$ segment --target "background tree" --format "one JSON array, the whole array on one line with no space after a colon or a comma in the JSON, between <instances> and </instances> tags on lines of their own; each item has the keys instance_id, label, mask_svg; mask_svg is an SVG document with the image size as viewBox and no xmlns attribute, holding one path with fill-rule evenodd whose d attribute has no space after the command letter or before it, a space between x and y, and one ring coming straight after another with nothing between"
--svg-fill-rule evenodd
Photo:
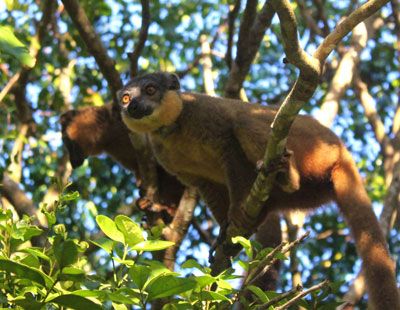
<instances>
[{"instance_id":1,"label":"background tree","mask_svg":"<svg viewBox=\"0 0 400 310\"><path fill-rule=\"evenodd\" d=\"M70 189L79 191L80 197L59 220L71 235L86 241L99 233L94 220L97 214L115 215L121 213L134 216L139 223L142 213L135 212L134 201L145 194L154 203L160 201L156 165L140 147L140 140L133 138L135 148L143 151L138 153L145 172L139 185L132 174L107 157L91 158L80 168L72 172L61 146L59 116L63 112L85 106L99 106L115 101L115 91L132 76L142 72L164 70L178 72L184 89L268 104L281 102L297 76L295 67L285 62L278 19L273 19L275 11L270 1L152 1L53 1L13 0L0 4L0 31L11 30L19 41L29 47L30 56L22 63L18 53L8 52L0 39L0 47L0 101L2 202L3 208L12 208L19 214L37 215L37 225L46 226L46 220L37 209L40 204L51 205L60 193L60 184L66 184L68 179L72 181ZM399 79L399 0L391 0L383 9L360 25L339 44L326 63L319 87L304 109L340 135L352 152L365 178L367 188L388 239L393 254L400 253L398 235L399 183L399 127L400 122ZM327 278L333 281L345 281L341 289L343 293L360 266L353 244L349 242L349 233L335 208L328 207L302 220L287 216L284 227L284 237L295 238L297 229L311 230L311 237L292 258L291 263L281 273L279 288L288 289L291 277L307 286ZM357 1L298 0L292 2L296 15L301 45L310 54L343 18L360 5ZM201 201L195 209L196 196L190 188L182 198L176 201L177 213L187 210L190 204L194 213L176 217L172 227L187 227L188 233L177 256L177 262L181 263L189 257L197 257L217 234L217 226ZM89 249L88 262L91 269L107 274L108 269L97 249ZM273 244L279 243L280 234L275 231L263 232L263 240ZM174 237L177 242L185 236L185 229L173 231L163 230L167 239ZM156 223L163 215L149 210L146 215ZM349 300L354 301L363 293L350 289ZM204 254L199 261L203 263L208 259Z\"/></svg>"}]
</instances>

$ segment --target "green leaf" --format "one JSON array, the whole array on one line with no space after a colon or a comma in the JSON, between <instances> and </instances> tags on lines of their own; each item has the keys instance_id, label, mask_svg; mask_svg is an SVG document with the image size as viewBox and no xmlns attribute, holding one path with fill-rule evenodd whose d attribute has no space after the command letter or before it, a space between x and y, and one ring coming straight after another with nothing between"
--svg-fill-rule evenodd
<instances>
[{"instance_id":1,"label":"green leaf","mask_svg":"<svg viewBox=\"0 0 400 310\"><path fill-rule=\"evenodd\" d=\"M37 227L32 225L32 226L28 224L23 222L18 222L15 226L12 233L12 238L17 239L24 241L30 240L32 237L41 235L43 231L43 230Z\"/></svg>"},{"instance_id":2,"label":"green leaf","mask_svg":"<svg viewBox=\"0 0 400 310\"><path fill-rule=\"evenodd\" d=\"M216 282L216 280L213 276L209 275L204 275L200 276L197 276L193 278L197 283L198 287L201 289Z\"/></svg>"},{"instance_id":3,"label":"green leaf","mask_svg":"<svg viewBox=\"0 0 400 310\"><path fill-rule=\"evenodd\" d=\"M209 268L204 267L197 262L197 261L193 259L190 259L186 261L181 265L181 268L195 268L205 273L209 272L206 270Z\"/></svg>"},{"instance_id":4,"label":"green leaf","mask_svg":"<svg viewBox=\"0 0 400 310\"><path fill-rule=\"evenodd\" d=\"M73 294L65 294L67 295L62 295L50 300L48 300L48 302L55 303L61 306L79 310L86 309L97 310L95 309L101 310L102 308L100 304L96 303L91 300L81 296Z\"/></svg>"},{"instance_id":5,"label":"green leaf","mask_svg":"<svg viewBox=\"0 0 400 310\"><path fill-rule=\"evenodd\" d=\"M247 289L253 293L258 298L261 303L265 303L269 301L270 300L267 295L263 290L256 286L250 285L245 287Z\"/></svg>"},{"instance_id":6,"label":"green leaf","mask_svg":"<svg viewBox=\"0 0 400 310\"><path fill-rule=\"evenodd\" d=\"M80 195L78 191L73 191L75 192L71 192L61 195L60 197L60 201L63 202L75 201L76 200L80 197Z\"/></svg>"},{"instance_id":7,"label":"green leaf","mask_svg":"<svg viewBox=\"0 0 400 310\"><path fill-rule=\"evenodd\" d=\"M101 238L100 238L95 241L90 240L90 242L106 251L107 253L111 253L113 249L114 245L114 241L111 240L107 238L103 237Z\"/></svg>"},{"instance_id":8,"label":"green leaf","mask_svg":"<svg viewBox=\"0 0 400 310\"><path fill-rule=\"evenodd\" d=\"M231 303L232 303L231 299L223 295L216 292L210 291L202 291L201 293L200 291L201 300L205 300L210 301L214 300L219 301L228 301Z\"/></svg>"},{"instance_id":9,"label":"green leaf","mask_svg":"<svg viewBox=\"0 0 400 310\"><path fill-rule=\"evenodd\" d=\"M175 244L175 243L170 241L156 240L148 240L139 243L134 246L132 246L132 250L141 251L156 251L165 249Z\"/></svg>"},{"instance_id":10,"label":"green leaf","mask_svg":"<svg viewBox=\"0 0 400 310\"><path fill-rule=\"evenodd\" d=\"M105 234L106 235L113 240L125 244L124 234L120 231L119 231L114 221L108 217L103 215L99 215L96 217L96 221L100 228Z\"/></svg>"},{"instance_id":11,"label":"green leaf","mask_svg":"<svg viewBox=\"0 0 400 310\"><path fill-rule=\"evenodd\" d=\"M132 280L137 287L142 290L143 289L145 284L148 279L151 272L151 271L150 267L136 264L137 265L132 266L129 271L129 274Z\"/></svg>"},{"instance_id":12,"label":"green leaf","mask_svg":"<svg viewBox=\"0 0 400 310\"><path fill-rule=\"evenodd\" d=\"M59 275L59 279L62 281L67 281L80 282L84 280L85 278L85 273L80 269L73 267L66 267L62 269L62 273Z\"/></svg>"},{"instance_id":13,"label":"green leaf","mask_svg":"<svg viewBox=\"0 0 400 310\"><path fill-rule=\"evenodd\" d=\"M78 247L75 243L74 241L69 239L69 240L59 242L55 242L53 246L54 253L57 260L59 264L60 269L61 269L72 264L76 262L78 258Z\"/></svg>"},{"instance_id":14,"label":"green leaf","mask_svg":"<svg viewBox=\"0 0 400 310\"><path fill-rule=\"evenodd\" d=\"M38 302L31 293L27 293L23 298L21 295L16 298L10 302L17 304L16 305L23 308L24 309L36 310L40 310L42 307L43 306L42 303ZM5 308L0 308L3 309L7 309Z\"/></svg>"},{"instance_id":15,"label":"green leaf","mask_svg":"<svg viewBox=\"0 0 400 310\"><path fill-rule=\"evenodd\" d=\"M0 270L16 274L19 277L24 279L28 279L45 287L47 283L51 285L53 281L43 273L42 272L38 270L22 264L9 260L0 258Z\"/></svg>"},{"instance_id":16,"label":"green leaf","mask_svg":"<svg viewBox=\"0 0 400 310\"><path fill-rule=\"evenodd\" d=\"M127 306L123 305L125 304L120 304L112 303L112 305L114 309L115 310L128 310Z\"/></svg>"},{"instance_id":17,"label":"green leaf","mask_svg":"<svg viewBox=\"0 0 400 310\"><path fill-rule=\"evenodd\" d=\"M164 305L162 309L163 310L182 310L193 309L193 305L188 302L184 301L179 301L179 303L169 303ZM213 309L215 308L210 308Z\"/></svg>"},{"instance_id":18,"label":"green leaf","mask_svg":"<svg viewBox=\"0 0 400 310\"><path fill-rule=\"evenodd\" d=\"M50 259L47 255L43 253L41 248L31 247L32 248L27 248L19 250L21 252L30 254L42 259L47 260L45 261L50 261Z\"/></svg>"},{"instance_id":19,"label":"green leaf","mask_svg":"<svg viewBox=\"0 0 400 310\"><path fill-rule=\"evenodd\" d=\"M13 29L9 26L0 26L0 53L7 54L17 59L21 64L31 68L35 65L35 58L30 55L28 49L14 34Z\"/></svg>"},{"instance_id":20,"label":"green leaf","mask_svg":"<svg viewBox=\"0 0 400 310\"><path fill-rule=\"evenodd\" d=\"M148 298L149 301L159 298L162 298L182 293L186 291L194 289L196 286L196 281L190 278L179 278L174 275L166 275L157 278L148 285L146 289L149 295Z\"/></svg>"},{"instance_id":21,"label":"green leaf","mask_svg":"<svg viewBox=\"0 0 400 310\"><path fill-rule=\"evenodd\" d=\"M139 243L140 242L144 241L142 230L138 224L128 217L124 215L118 215L114 220L117 227L123 234L125 239L125 243L132 247Z\"/></svg>"}]
</instances>

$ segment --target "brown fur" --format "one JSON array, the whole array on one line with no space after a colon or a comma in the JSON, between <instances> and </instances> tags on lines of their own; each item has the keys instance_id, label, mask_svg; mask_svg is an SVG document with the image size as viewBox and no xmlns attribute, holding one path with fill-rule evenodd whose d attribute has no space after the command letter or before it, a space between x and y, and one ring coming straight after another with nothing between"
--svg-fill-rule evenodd
<instances>
[{"instance_id":1,"label":"brown fur","mask_svg":"<svg viewBox=\"0 0 400 310\"><path fill-rule=\"evenodd\" d=\"M199 94L183 93L180 100L170 102L165 98L159 101L161 105L168 103L169 107L183 103L183 110L167 134L165 130L150 130L149 134L156 158L165 169L187 185L197 186L202 196L213 212L219 223L234 221L241 225L246 225L240 206L247 196L256 176L256 162L263 157L272 121L276 114L276 110L229 99L217 98ZM294 152L289 162L291 170L297 173L299 189L290 194L277 185L266 205L260 223L271 210L288 210L296 208L307 209L315 208L329 201L336 201L352 230L358 251L363 260L370 300L375 309L400 309L400 300L396 285L394 266L387 249L386 243L354 162L346 148L335 134L312 118L307 116L298 116L291 128L287 142L288 148ZM167 83L168 73L163 81L157 74L154 78L151 74L132 81L126 88L136 84L143 85L147 79L159 79L160 83ZM145 105L148 99L144 95L139 99L141 105ZM129 113L123 109L122 114L125 119L129 118ZM129 122L125 122L129 129L135 130ZM160 85L160 92L165 89L165 85Z\"/></svg>"},{"instance_id":2,"label":"brown fur","mask_svg":"<svg viewBox=\"0 0 400 310\"><path fill-rule=\"evenodd\" d=\"M129 131L121 120L113 115L112 106L108 105L100 107L87 107L77 110L72 110L65 113L61 116L62 133L64 142L67 146L70 158L77 158L78 162L82 162L87 156L95 156L103 153L107 153L115 160L120 163L125 167L135 173L136 179L140 180L138 165L136 155L129 138ZM159 186L159 203L163 205L172 206L177 206L183 192L183 188L182 184L169 174L159 165L157 171ZM73 153L78 149L78 154Z\"/></svg>"}]
</instances>

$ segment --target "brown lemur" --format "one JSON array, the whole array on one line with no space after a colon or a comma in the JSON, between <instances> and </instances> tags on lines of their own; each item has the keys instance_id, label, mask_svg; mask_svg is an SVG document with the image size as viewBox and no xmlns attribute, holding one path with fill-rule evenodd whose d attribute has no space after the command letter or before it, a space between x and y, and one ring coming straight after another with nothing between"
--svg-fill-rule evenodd
<instances>
[{"instance_id":1,"label":"brown lemur","mask_svg":"<svg viewBox=\"0 0 400 310\"><path fill-rule=\"evenodd\" d=\"M122 121L120 115L114 115L113 106L109 104L101 107L86 107L75 110L68 111L61 115L60 120L62 131L63 142L69 154L71 164L75 168L80 166L88 156L96 156L103 153L107 153L114 159L135 174L137 180L141 178L139 171L136 153L130 142L129 132L125 125ZM166 206L173 206L166 210L169 215L173 216L173 207L178 205L183 192L183 185L174 177L169 174L158 164L157 169L159 196L161 207ZM277 246L281 241L279 222L278 214L271 214L266 221L268 223L264 228L257 231L256 238L263 246ZM270 274L266 274L261 281L264 289L269 290L273 290L276 284L277 270L272 270ZM225 188L218 185L212 190L217 193L220 187L222 191L221 195L225 194ZM221 210L222 214L219 218L225 216L226 209L222 206ZM228 204L228 198L226 200Z\"/></svg>"},{"instance_id":2,"label":"brown lemur","mask_svg":"<svg viewBox=\"0 0 400 310\"><path fill-rule=\"evenodd\" d=\"M66 112L61 115L60 119L63 143L68 151L70 162L73 168L81 166L87 157L99 155L105 153L109 155L123 166L134 173L137 181L139 184L142 177L140 174L137 156L129 137L129 132L119 115L113 111L113 106L111 104L99 107L85 107L78 110L71 110ZM174 177L169 174L159 165L156 166L159 187L158 192L159 202L157 206L163 208L170 216L174 216L174 207L178 205L184 189L184 186Z\"/></svg>"},{"instance_id":3,"label":"brown lemur","mask_svg":"<svg viewBox=\"0 0 400 310\"><path fill-rule=\"evenodd\" d=\"M220 225L224 224L226 220L235 222L239 227L249 225L246 214L239 208L246 197L256 177L256 164L263 157L272 121L276 114L276 110L258 105L245 103L238 100L212 97L206 95L180 91L180 82L176 75L162 72L143 75L133 79L118 93L123 121L131 131L148 133L154 153L159 163L170 173L175 176L184 184L197 187L206 204L210 207ZM375 309L400 309L400 299L396 284L394 265L390 257L385 240L355 164L349 152L338 137L330 130L311 117L299 115L291 127L286 146L291 151L286 159L286 173L282 173L259 219L260 224L268 213L276 210L305 209L312 209L330 201L336 201L353 234L358 252L363 262L370 301Z\"/></svg>"}]
</instances>

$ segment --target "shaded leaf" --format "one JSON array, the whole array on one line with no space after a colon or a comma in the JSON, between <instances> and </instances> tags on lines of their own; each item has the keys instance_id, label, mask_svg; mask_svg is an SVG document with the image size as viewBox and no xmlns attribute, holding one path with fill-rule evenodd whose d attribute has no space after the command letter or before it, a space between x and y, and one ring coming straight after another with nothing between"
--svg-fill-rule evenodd
<instances>
[{"instance_id":1,"label":"shaded leaf","mask_svg":"<svg viewBox=\"0 0 400 310\"><path fill-rule=\"evenodd\" d=\"M59 263L60 269L61 269L72 264L76 262L78 258L78 247L75 243L74 241L69 239L69 240L58 242L53 246L54 253L58 263Z\"/></svg>"},{"instance_id":2,"label":"shaded leaf","mask_svg":"<svg viewBox=\"0 0 400 310\"><path fill-rule=\"evenodd\" d=\"M97 309L101 310L102 308L100 304L96 303L91 300L81 296L73 294L65 294L67 295L62 295L48 301L48 302L55 303L61 306L79 310L86 309L91 309L95 310Z\"/></svg>"},{"instance_id":3,"label":"shaded leaf","mask_svg":"<svg viewBox=\"0 0 400 310\"><path fill-rule=\"evenodd\" d=\"M36 269L30 267L10 260L0 258L0 270L16 274L19 277L24 279L28 279L43 286L46 286L46 284L52 284L52 282L51 278L50 278L40 271Z\"/></svg>"}]
</instances>

